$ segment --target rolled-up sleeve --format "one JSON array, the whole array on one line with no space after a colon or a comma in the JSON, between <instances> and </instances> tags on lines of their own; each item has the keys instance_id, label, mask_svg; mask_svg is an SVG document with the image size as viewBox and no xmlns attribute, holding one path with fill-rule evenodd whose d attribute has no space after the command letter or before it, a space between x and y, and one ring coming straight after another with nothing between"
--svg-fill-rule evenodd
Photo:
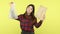
<instances>
[{"instance_id":1,"label":"rolled-up sleeve","mask_svg":"<svg viewBox=\"0 0 60 34\"><path fill-rule=\"evenodd\" d=\"M22 17L23 17L21 13L19 16L18 14L18 18L15 20L21 21Z\"/></svg>"}]
</instances>

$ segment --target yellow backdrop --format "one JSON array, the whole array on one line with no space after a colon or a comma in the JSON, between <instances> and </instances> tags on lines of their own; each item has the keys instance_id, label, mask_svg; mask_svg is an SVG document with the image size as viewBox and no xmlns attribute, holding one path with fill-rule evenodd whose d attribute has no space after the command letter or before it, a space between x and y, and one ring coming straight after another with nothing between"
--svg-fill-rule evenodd
<instances>
[{"instance_id":1,"label":"yellow backdrop","mask_svg":"<svg viewBox=\"0 0 60 34\"><path fill-rule=\"evenodd\" d=\"M34 26L35 30L35 34L60 34L60 0L4 0L0 0L0 34L20 34L21 32L20 26L19 25L19 21L12 19L11 19L8 17L9 13L9 8L10 10L9 3L12 1L14 1L16 4L16 8L17 12L16 10L17 15L24 13L27 5L30 4L34 4L35 6L35 10L36 8L35 13L36 15L36 11L37 12L40 5L42 5L48 8L46 14L46 18L43 23L41 27L39 28L35 28ZM39 22L39 19L38 20Z\"/></svg>"}]
</instances>

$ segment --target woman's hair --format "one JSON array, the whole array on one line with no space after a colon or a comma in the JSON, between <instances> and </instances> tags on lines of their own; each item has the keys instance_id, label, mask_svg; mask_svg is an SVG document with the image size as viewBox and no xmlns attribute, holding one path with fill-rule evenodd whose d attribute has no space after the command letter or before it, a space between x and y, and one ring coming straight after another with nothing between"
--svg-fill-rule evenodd
<instances>
[{"instance_id":1,"label":"woman's hair","mask_svg":"<svg viewBox=\"0 0 60 34\"><path fill-rule=\"evenodd\" d=\"M35 10L35 6L33 4L29 4L26 9L30 6L32 6L33 10L30 14L30 15L32 18L33 21L36 17L34 15ZM26 12L27 14L27 10L24 14L24 19L25 17Z\"/></svg>"}]
</instances>

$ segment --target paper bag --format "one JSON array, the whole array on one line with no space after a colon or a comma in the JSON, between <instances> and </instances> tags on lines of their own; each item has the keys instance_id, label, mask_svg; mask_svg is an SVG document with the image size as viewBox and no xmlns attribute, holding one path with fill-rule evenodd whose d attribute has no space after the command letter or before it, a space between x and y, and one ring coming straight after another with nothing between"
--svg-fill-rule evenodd
<instances>
[{"instance_id":1,"label":"paper bag","mask_svg":"<svg viewBox=\"0 0 60 34\"><path fill-rule=\"evenodd\" d=\"M39 9L36 14L36 17L40 19L41 17L42 16L46 14L46 10L47 8L43 6L40 6Z\"/></svg>"}]
</instances>

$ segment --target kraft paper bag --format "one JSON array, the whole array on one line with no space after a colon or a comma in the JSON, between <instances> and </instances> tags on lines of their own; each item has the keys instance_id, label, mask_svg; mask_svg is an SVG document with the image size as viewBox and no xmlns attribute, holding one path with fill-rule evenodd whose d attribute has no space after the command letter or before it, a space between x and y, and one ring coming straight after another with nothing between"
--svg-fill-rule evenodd
<instances>
[{"instance_id":1,"label":"kraft paper bag","mask_svg":"<svg viewBox=\"0 0 60 34\"><path fill-rule=\"evenodd\" d=\"M41 5L39 8L39 9L36 14L36 17L40 19L41 17L42 16L46 14L46 10L47 8Z\"/></svg>"}]
</instances>

